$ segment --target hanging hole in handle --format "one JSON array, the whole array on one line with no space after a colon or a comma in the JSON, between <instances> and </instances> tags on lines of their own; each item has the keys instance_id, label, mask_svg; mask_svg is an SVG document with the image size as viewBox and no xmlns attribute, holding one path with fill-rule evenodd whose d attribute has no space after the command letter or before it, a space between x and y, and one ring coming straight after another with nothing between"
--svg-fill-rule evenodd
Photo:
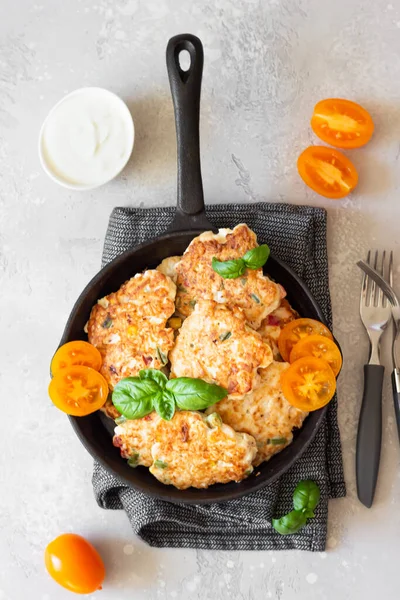
<instances>
[{"instance_id":1,"label":"hanging hole in handle","mask_svg":"<svg viewBox=\"0 0 400 600\"><path fill-rule=\"evenodd\" d=\"M184 49L182 49L179 53L178 58L179 62L179 66L182 72L188 72L191 66L191 56L188 50Z\"/></svg>"},{"instance_id":2,"label":"hanging hole in handle","mask_svg":"<svg viewBox=\"0 0 400 600\"><path fill-rule=\"evenodd\" d=\"M179 77L182 83L186 84L188 81L195 67L197 61L196 58L196 52L195 48L192 43L188 40L184 40L177 44L174 50L174 60Z\"/></svg>"}]
</instances>

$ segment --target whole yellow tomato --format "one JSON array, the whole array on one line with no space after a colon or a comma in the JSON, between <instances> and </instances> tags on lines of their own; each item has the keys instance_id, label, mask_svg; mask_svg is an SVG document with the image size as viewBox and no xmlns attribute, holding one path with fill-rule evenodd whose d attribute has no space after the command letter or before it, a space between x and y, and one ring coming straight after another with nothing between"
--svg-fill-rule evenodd
<instances>
[{"instance_id":1,"label":"whole yellow tomato","mask_svg":"<svg viewBox=\"0 0 400 600\"><path fill-rule=\"evenodd\" d=\"M60 535L47 545L45 552L45 564L48 571L52 578L62 586L70 591L80 594L84 594L93 593L100 588L105 576L105 570L103 562L97 550L84 538L76 534L69 533Z\"/></svg>"}]
</instances>

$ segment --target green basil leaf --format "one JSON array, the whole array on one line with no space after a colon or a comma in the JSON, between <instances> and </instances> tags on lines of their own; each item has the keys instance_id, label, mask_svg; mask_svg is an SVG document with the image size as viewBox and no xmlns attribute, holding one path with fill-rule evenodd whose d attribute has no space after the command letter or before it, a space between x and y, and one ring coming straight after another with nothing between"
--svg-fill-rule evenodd
<instances>
[{"instance_id":1,"label":"green basil leaf","mask_svg":"<svg viewBox=\"0 0 400 600\"><path fill-rule=\"evenodd\" d=\"M165 385L168 380L167 376L159 370L155 369L146 369L139 371L139 376L141 380L149 379L154 381L158 384L161 389L164 389Z\"/></svg>"},{"instance_id":2,"label":"green basil leaf","mask_svg":"<svg viewBox=\"0 0 400 600\"><path fill-rule=\"evenodd\" d=\"M175 411L175 399L172 393L171 393L166 390L164 390L157 395L153 400L153 405L155 410L160 417L165 420L169 421L173 418Z\"/></svg>"},{"instance_id":3,"label":"green basil leaf","mask_svg":"<svg viewBox=\"0 0 400 600\"><path fill-rule=\"evenodd\" d=\"M279 519L273 519L272 524L275 530L279 533L283 535L293 534L300 530L306 523L307 519L306 515L302 511L294 510Z\"/></svg>"},{"instance_id":4,"label":"green basil leaf","mask_svg":"<svg viewBox=\"0 0 400 600\"><path fill-rule=\"evenodd\" d=\"M163 469L168 468L168 464L161 460L157 460L154 462L154 466L158 468Z\"/></svg>"},{"instance_id":5,"label":"green basil leaf","mask_svg":"<svg viewBox=\"0 0 400 600\"><path fill-rule=\"evenodd\" d=\"M172 392L175 398L176 403L179 408L183 410L202 410L220 401L228 395L227 390L215 384L211 384L207 383L201 379L183 377L169 380L166 385L166 390Z\"/></svg>"},{"instance_id":6,"label":"green basil leaf","mask_svg":"<svg viewBox=\"0 0 400 600\"><path fill-rule=\"evenodd\" d=\"M293 505L296 510L302 510L307 512L309 511L313 513L314 510L318 504L320 499L320 490L318 486L314 481L308 480L302 480L297 485L293 495Z\"/></svg>"},{"instance_id":7,"label":"green basil leaf","mask_svg":"<svg viewBox=\"0 0 400 600\"><path fill-rule=\"evenodd\" d=\"M153 399L160 391L159 385L154 381L150 379L146 379L142 380L138 377L132 377L123 379L117 383L112 394L112 401L114 405L121 414L128 419L137 419L147 415L153 410Z\"/></svg>"},{"instance_id":8,"label":"green basil leaf","mask_svg":"<svg viewBox=\"0 0 400 600\"><path fill-rule=\"evenodd\" d=\"M239 259L224 261L220 261L213 256L212 263L212 269L218 274L222 277L228 279L234 279L240 276L244 273L246 269L246 265L243 259L239 258Z\"/></svg>"},{"instance_id":9,"label":"green basil leaf","mask_svg":"<svg viewBox=\"0 0 400 600\"><path fill-rule=\"evenodd\" d=\"M247 268L252 269L257 269L262 267L266 263L268 259L270 254L270 250L267 244L262 245L248 251L243 257L245 263Z\"/></svg>"}]
</instances>

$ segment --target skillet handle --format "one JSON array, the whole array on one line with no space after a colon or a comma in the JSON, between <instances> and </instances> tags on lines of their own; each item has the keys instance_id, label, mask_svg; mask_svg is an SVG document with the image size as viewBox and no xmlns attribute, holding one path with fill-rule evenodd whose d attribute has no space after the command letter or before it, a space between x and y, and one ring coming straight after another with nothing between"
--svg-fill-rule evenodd
<instances>
[{"instance_id":1,"label":"skillet handle","mask_svg":"<svg viewBox=\"0 0 400 600\"><path fill-rule=\"evenodd\" d=\"M201 85L204 59L202 43L199 38L191 34L180 34L170 39L167 46L166 55L167 68L174 108L176 128L177 144L178 177L177 194L177 214L171 230L194 229L214 229L205 216L204 198L201 172L199 130ZM183 49L188 51L190 56L190 65L187 71L182 70L179 63L179 55Z\"/></svg>"}]
</instances>

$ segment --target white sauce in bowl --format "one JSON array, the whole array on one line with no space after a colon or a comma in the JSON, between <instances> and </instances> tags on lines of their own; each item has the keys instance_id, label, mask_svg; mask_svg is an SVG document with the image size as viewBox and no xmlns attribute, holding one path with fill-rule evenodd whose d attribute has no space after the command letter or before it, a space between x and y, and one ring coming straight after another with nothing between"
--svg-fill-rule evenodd
<instances>
[{"instance_id":1,"label":"white sauce in bowl","mask_svg":"<svg viewBox=\"0 0 400 600\"><path fill-rule=\"evenodd\" d=\"M134 136L134 127L131 115L126 105L119 97L105 89L97 88L82 88L63 98L50 112L44 123L40 134L39 151L43 167L48 174L59 183L67 187L77 189L90 189L108 182L122 170L128 161L133 148Z\"/></svg>"}]
</instances>

